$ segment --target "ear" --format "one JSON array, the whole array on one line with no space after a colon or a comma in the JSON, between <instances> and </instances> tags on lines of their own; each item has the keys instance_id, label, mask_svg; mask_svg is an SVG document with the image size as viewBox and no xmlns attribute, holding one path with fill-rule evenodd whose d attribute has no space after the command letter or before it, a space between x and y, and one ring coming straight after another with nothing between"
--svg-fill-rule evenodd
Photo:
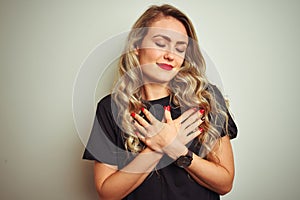
<instances>
[{"instance_id":1,"label":"ear","mask_svg":"<svg viewBox=\"0 0 300 200\"><path fill-rule=\"evenodd\" d=\"M137 45L134 50L135 55L138 56L139 56L139 47Z\"/></svg>"}]
</instances>

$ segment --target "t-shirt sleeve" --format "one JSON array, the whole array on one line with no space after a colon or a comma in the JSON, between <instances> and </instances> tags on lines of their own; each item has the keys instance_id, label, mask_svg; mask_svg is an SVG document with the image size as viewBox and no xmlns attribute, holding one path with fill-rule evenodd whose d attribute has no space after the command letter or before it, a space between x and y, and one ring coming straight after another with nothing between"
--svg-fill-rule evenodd
<instances>
[{"instance_id":1,"label":"t-shirt sleeve","mask_svg":"<svg viewBox=\"0 0 300 200\"><path fill-rule=\"evenodd\" d=\"M98 103L95 117L94 122L88 142L83 155L83 159L94 160L112 165L118 165L118 156L122 151L118 145L121 145L120 139L120 135L118 132L117 126L114 119L111 107L111 96L106 96Z\"/></svg>"},{"instance_id":2,"label":"t-shirt sleeve","mask_svg":"<svg viewBox=\"0 0 300 200\"><path fill-rule=\"evenodd\" d=\"M222 137L226 135L227 135L231 138L230 139L236 138L238 131L236 124L233 119L227 107L223 96L220 90L214 85L210 85L209 88L210 93L212 94L213 98L215 98L217 105L217 107L226 113L228 118L228 124L227 128L228 132L226 134L226 121L224 117L219 114L215 115L212 115L211 118L215 120L210 120L215 122L215 126L220 133L221 138Z\"/></svg>"}]
</instances>

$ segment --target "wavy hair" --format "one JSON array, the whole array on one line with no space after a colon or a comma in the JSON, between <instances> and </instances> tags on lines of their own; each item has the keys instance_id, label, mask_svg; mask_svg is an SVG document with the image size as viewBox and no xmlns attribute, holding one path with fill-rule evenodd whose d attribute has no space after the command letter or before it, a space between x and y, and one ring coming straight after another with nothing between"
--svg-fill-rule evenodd
<instances>
[{"instance_id":1,"label":"wavy hair","mask_svg":"<svg viewBox=\"0 0 300 200\"><path fill-rule=\"evenodd\" d=\"M125 139L125 145L126 149L134 153L140 152L145 147L134 133L135 132L130 115L131 112L139 112L144 105L141 97L142 87L142 75L139 69L140 64L137 56L134 51L141 43L148 31L148 29L154 21L164 17L170 16L180 21L184 26L187 32L189 39L184 61L178 73L169 83L171 100L175 105L183 108L198 107L205 110L204 122L200 125L203 131L198 137L202 150L201 154L204 155L211 151L211 147L220 136L218 129L214 126L212 120L220 120L220 118L211 116L220 116L219 114L225 117L227 122L227 115L217 102L209 89L210 85L205 74L205 62L198 45L198 41L194 27L188 17L176 8L170 5L165 4L161 6L152 6L145 11L135 23L130 31L124 53L120 58L119 65L119 73L120 79L115 85L112 97L118 108L118 112L117 121L121 128Z\"/></svg>"}]
</instances>

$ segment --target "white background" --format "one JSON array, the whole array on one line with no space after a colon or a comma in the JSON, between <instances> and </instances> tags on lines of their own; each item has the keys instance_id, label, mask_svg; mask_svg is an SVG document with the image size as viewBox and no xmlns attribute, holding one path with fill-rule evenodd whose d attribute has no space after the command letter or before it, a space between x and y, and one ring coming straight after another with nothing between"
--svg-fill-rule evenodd
<instances>
[{"instance_id":1,"label":"white background","mask_svg":"<svg viewBox=\"0 0 300 200\"><path fill-rule=\"evenodd\" d=\"M0 199L7 200L24 199L28 200L37 199L97 199L93 181L92 162L81 160L84 147L75 128L72 111L72 97L73 85L82 62L97 45L112 36L128 30L149 5L163 1L113 0L109 1L45 1L7 1L1 0L0 5L0 87L1 94L0 111ZM236 167L236 176L233 190L221 199L251 200L256 199L290 200L299 198L300 192L298 185L300 163L298 152L299 139L298 120L299 106L299 62L300 26L299 1L285 0L256 0L198 1L194 0L186 1L169 1L188 15L196 27L201 46L215 63L223 81L226 96L230 99L232 111L239 128L238 138L232 141L234 150ZM103 85L103 90L109 90L110 85Z\"/></svg>"}]
</instances>

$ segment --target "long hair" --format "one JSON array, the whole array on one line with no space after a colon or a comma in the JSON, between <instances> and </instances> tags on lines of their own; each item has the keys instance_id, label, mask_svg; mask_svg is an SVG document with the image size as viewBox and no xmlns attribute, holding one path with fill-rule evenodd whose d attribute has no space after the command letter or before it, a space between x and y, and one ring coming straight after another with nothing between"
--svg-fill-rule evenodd
<instances>
[{"instance_id":1,"label":"long hair","mask_svg":"<svg viewBox=\"0 0 300 200\"><path fill-rule=\"evenodd\" d=\"M141 98L142 86L141 72L138 70L140 65L135 50L141 43L152 23L162 17L172 17L178 20L184 25L189 39L184 61L178 73L169 83L171 99L174 104L183 107L199 107L205 110L204 122L201 125L203 132L198 136L199 142L202 146L202 154L205 155L210 152L213 144L220 134L217 130L211 123L212 118L210 113L220 113L225 116L224 112L220 109L212 95L208 89L209 83L205 74L205 62L200 50L195 30L191 22L187 16L176 8L167 4L160 6L152 6L145 11L135 23L130 31L124 53L120 58L119 67L119 73L121 80L115 85L112 97L118 108L118 113L117 120L121 127L125 141L125 147L130 151L134 153L140 152L144 147L134 133L135 131L132 125L132 119L129 114L132 112L139 112L144 105Z\"/></svg>"}]
</instances>

